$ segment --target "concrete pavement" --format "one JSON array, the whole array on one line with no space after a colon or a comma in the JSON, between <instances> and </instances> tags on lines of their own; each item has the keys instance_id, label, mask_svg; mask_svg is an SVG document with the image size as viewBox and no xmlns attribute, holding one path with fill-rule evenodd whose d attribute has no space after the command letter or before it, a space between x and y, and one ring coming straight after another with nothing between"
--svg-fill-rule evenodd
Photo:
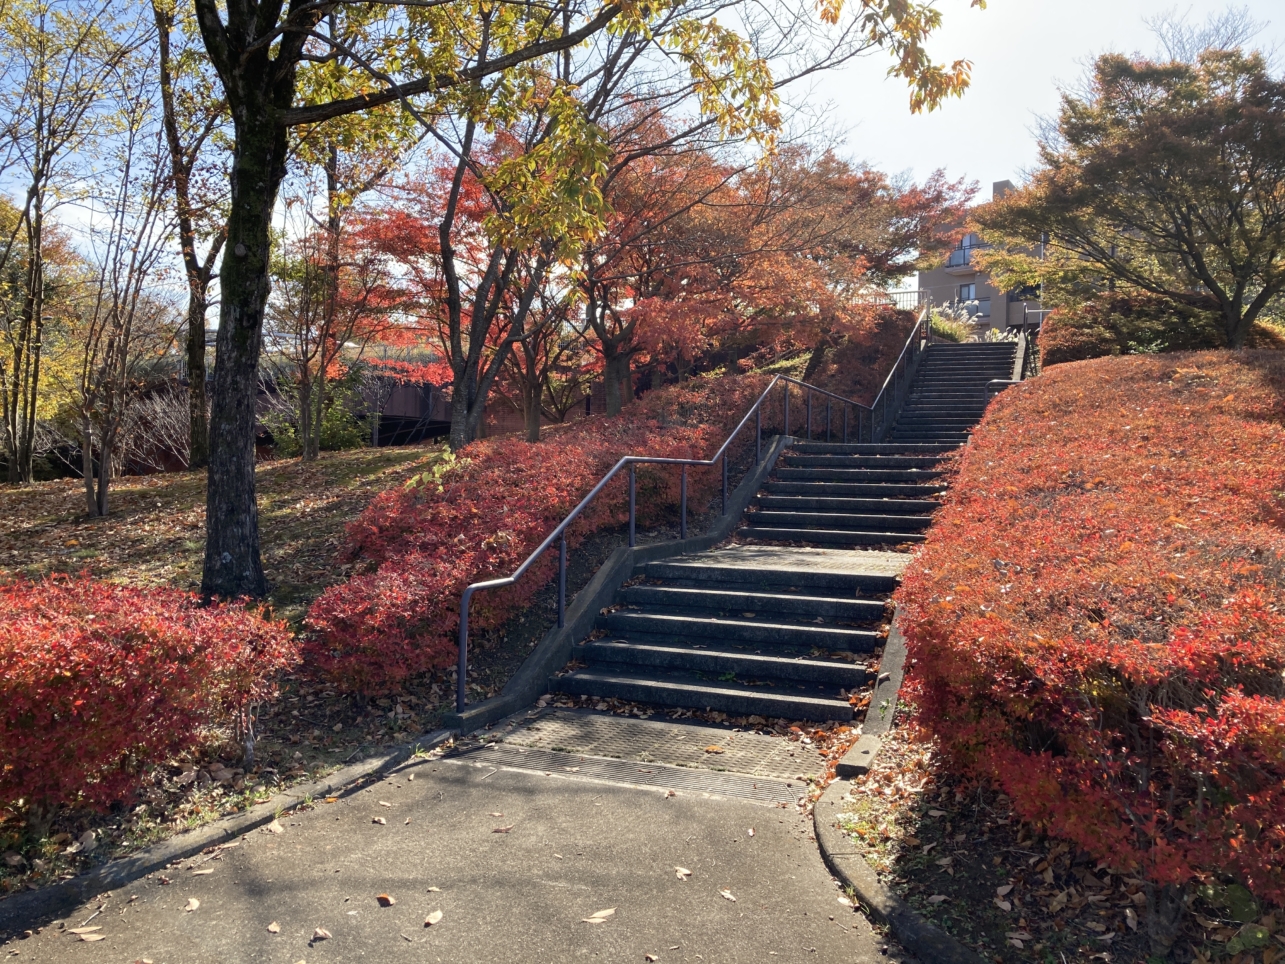
<instances>
[{"instance_id":1,"label":"concrete pavement","mask_svg":"<svg viewBox=\"0 0 1285 964\"><path fill-rule=\"evenodd\" d=\"M280 817L281 833L256 831L222 851L189 860L97 900L27 940L13 941L0 951L5 961L183 964L325 964L329 962L560 962L564 961L775 962L825 961L829 964L905 960L874 933L862 915L845 906L811 839L811 821L790 808L597 782L437 759L418 760L310 811ZM83 924L102 905L88 927L102 926L85 941L67 931ZM585 923L586 917L614 908L603 923ZM440 910L441 922L425 928L426 916ZM314 940L318 927L332 936ZM396 902L381 907L381 893ZM692 871L683 880L675 867Z\"/></svg>"}]
</instances>

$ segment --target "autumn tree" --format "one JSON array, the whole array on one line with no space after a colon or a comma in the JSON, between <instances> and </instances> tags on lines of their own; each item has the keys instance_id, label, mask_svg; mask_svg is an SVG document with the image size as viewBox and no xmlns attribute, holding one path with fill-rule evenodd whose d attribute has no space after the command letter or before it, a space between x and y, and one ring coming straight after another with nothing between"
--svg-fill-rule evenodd
<instances>
[{"instance_id":1,"label":"autumn tree","mask_svg":"<svg viewBox=\"0 0 1285 964\"><path fill-rule=\"evenodd\" d=\"M156 72L160 95L160 112L170 167L171 194L176 218L175 233L187 288L186 349L189 418L187 467L205 468L209 458L206 338L206 323L212 285L226 233L226 187L227 145L219 140L228 122L225 102L217 93L211 67L202 54L195 19L188 8L179 6L176 0L151 0L156 32Z\"/></svg>"},{"instance_id":2,"label":"autumn tree","mask_svg":"<svg viewBox=\"0 0 1285 964\"><path fill-rule=\"evenodd\" d=\"M89 6L64 0L15 0L0 6L0 134L9 176L21 186L17 215L0 241L0 275L17 255L23 263L22 295L0 325L0 410L9 481L30 481L33 470L45 331L46 260L49 220L55 207L77 194L74 183L94 139L113 124L110 112L102 109L110 75L136 40L130 24L117 21L112 5Z\"/></svg>"},{"instance_id":3,"label":"autumn tree","mask_svg":"<svg viewBox=\"0 0 1285 964\"><path fill-rule=\"evenodd\" d=\"M996 247L986 261L1006 288L1037 284L1071 289L1084 298L1112 288L1158 295L1193 317L1210 310L1218 316L1228 347L1241 348L1254 321L1285 285L1285 81L1273 76L1263 55L1210 47L1194 59L1163 62L1111 54L1096 59L1084 95L1064 93L1055 133L1040 142L1040 166L1024 188L975 211L978 228Z\"/></svg>"}]
</instances>

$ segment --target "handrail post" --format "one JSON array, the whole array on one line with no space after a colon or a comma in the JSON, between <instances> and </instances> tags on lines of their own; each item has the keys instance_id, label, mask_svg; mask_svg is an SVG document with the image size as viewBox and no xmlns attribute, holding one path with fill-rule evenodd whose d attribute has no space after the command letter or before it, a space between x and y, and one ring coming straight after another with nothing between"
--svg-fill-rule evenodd
<instances>
[{"instance_id":1,"label":"handrail post","mask_svg":"<svg viewBox=\"0 0 1285 964\"><path fill-rule=\"evenodd\" d=\"M826 414L826 441L828 444L831 440L831 400L827 395Z\"/></svg>"},{"instance_id":2,"label":"handrail post","mask_svg":"<svg viewBox=\"0 0 1285 964\"><path fill-rule=\"evenodd\" d=\"M756 404L755 412L756 414L756 431L755 464L756 468L760 464L761 460L762 422L762 408L761 404Z\"/></svg>"},{"instance_id":3,"label":"handrail post","mask_svg":"<svg viewBox=\"0 0 1285 964\"><path fill-rule=\"evenodd\" d=\"M636 543L636 467L634 463L630 463L629 468L628 486L629 510L629 522L628 545L632 548Z\"/></svg>"},{"instance_id":4,"label":"handrail post","mask_svg":"<svg viewBox=\"0 0 1285 964\"><path fill-rule=\"evenodd\" d=\"M725 452L722 459L722 509L721 514L726 516L727 512L728 486L728 456Z\"/></svg>"},{"instance_id":5,"label":"handrail post","mask_svg":"<svg viewBox=\"0 0 1285 964\"><path fill-rule=\"evenodd\" d=\"M783 415L784 419L784 423L783 436L788 437L791 435L790 428L789 397L790 399L789 382L783 381L782 383L784 391Z\"/></svg>"},{"instance_id":6,"label":"handrail post","mask_svg":"<svg viewBox=\"0 0 1285 964\"><path fill-rule=\"evenodd\" d=\"M843 443L847 445L849 434L849 424L850 406L845 402L843 409Z\"/></svg>"},{"instance_id":7,"label":"handrail post","mask_svg":"<svg viewBox=\"0 0 1285 964\"><path fill-rule=\"evenodd\" d=\"M463 713L466 703L466 685L468 642L468 618L469 608L472 592L472 588L466 588L462 597L461 603L459 633L456 708L457 712Z\"/></svg>"},{"instance_id":8,"label":"handrail post","mask_svg":"<svg viewBox=\"0 0 1285 964\"><path fill-rule=\"evenodd\" d=\"M680 495L680 539L686 539L687 535L687 489L688 467L685 463L681 470Z\"/></svg>"},{"instance_id":9,"label":"handrail post","mask_svg":"<svg viewBox=\"0 0 1285 964\"><path fill-rule=\"evenodd\" d=\"M559 552L559 577L558 600L558 617L557 622L558 628L563 628L565 623L566 590L567 578L567 547L565 531L560 539Z\"/></svg>"},{"instance_id":10,"label":"handrail post","mask_svg":"<svg viewBox=\"0 0 1285 964\"><path fill-rule=\"evenodd\" d=\"M806 409L807 413L806 420L806 434L808 442L812 440L812 392L809 387L806 393Z\"/></svg>"}]
</instances>

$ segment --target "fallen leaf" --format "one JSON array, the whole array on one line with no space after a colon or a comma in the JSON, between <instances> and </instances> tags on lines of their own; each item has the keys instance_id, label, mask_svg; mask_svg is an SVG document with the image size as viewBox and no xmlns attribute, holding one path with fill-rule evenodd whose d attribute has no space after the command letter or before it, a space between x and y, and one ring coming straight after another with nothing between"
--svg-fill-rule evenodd
<instances>
[{"instance_id":1,"label":"fallen leaf","mask_svg":"<svg viewBox=\"0 0 1285 964\"><path fill-rule=\"evenodd\" d=\"M274 921L267 925L267 930L269 933L276 934L280 932L280 926L278 922Z\"/></svg>"},{"instance_id":2,"label":"fallen leaf","mask_svg":"<svg viewBox=\"0 0 1285 964\"><path fill-rule=\"evenodd\" d=\"M754 837L755 833L754 829L753 828L749 828L747 832L749 837Z\"/></svg>"},{"instance_id":3,"label":"fallen leaf","mask_svg":"<svg viewBox=\"0 0 1285 964\"><path fill-rule=\"evenodd\" d=\"M411 818L407 817L403 825L409 825L411 822Z\"/></svg>"},{"instance_id":4,"label":"fallen leaf","mask_svg":"<svg viewBox=\"0 0 1285 964\"><path fill-rule=\"evenodd\" d=\"M582 922L597 923L601 923L614 915L616 908L611 908L595 912L588 918L582 920Z\"/></svg>"},{"instance_id":5,"label":"fallen leaf","mask_svg":"<svg viewBox=\"0 0 1285 964\"><path fill-rule=\"evenodd\" d=\"M96 932L101 930L102 926L94 925L96 926L79 927L68 930L68 933L76 935L81 935Z\"/></svg>"},{"instance_id":6,"label":"fallen leaf","mask_svg":"<svg viewBox=\"0 0 1285 964\"><path fill-rule=\"evenodd\" d=\"M492 832L495 833L507 834L512 830L514 825L509 825L509 826L493 828Z\"/></svg>"},{"instance_id":7,"label":"fallen leaf","mask_svg":"<svg viewBox=\"0 0 1285 964\"><path fill-rule=\"evenodd\" d=\"M931 850L937 846L937 842L932 842L925 845L923 849L923 852L925 855L931 852Z\"/></svg>"},{"instance_id":8,"label":"fallen leaf","mask_svg":"<svg viewBox=\"0 0 1285 964\"><path fill-rule=\"evenodd\" d=\"M207 868L198 870L192 872L191 876L200 876L213 874L215 872L213 868Z\"/></svg>"},{"instance_id":9,"label":"fallen leaf","mask_svg":"<svg viewBox=\"0 0 1285 964\"><path fill-rule=\"evenodd\" d=\"M993 903L1003 911L1008 912L1012 910L1012 905L1009 901L997 898L994 898Z\"/></svg>"},{"instance_id":10,"label":"fallen leaf","mask_svg":"<svg viewBox=\"0 0 1285 964\"><path fill-rule=\"evenodd\" d=\"M378 801L378 805L387 808L391 808L392 804L388 802L380 800L382 801Z\"/></svg>"},{"instance_id":11,"label":"fallen leaf","mask_svg":"<svg viewBox=\"0 0 1285 964\"><path fill-rule=\"evenodd\" d=\"M200 906L200 901L196 898L189 898L185 907L185 912L191 912L197 910Z\"/></svg>"},{"instance_id":12,"label":"fallen leaf","mask_svg":"<svg viewBox=\"0 0 1285 964\"><path fill-rule=\"evenodd\" d=\"M938 895L929 896L928 901L930 903L939 903L947 900L949 898L945 895Z\"/></svg>"},{"instance_id":13,"label":"fallen leaf","mask_svg":"<svg viewBox=\"0 0 1285 964\"><path fill-rule=\"evenodd\" d=\"M996 893L998 897L1004 897L1013 890L1013 885L1003 885L996 888Z\"/></svg>"},{"instance_id":14,"label":"fallen leaf","mask_svg":"<svg viewBox=\"0 0 1285 964\"><path fill-rule=\"evenodd\" d=\"M676 793L673 789L669 789L664 792L664 797L667 798L675 797Z\"/></svg>"},{"instance_id":15,"label":"fallen leaf","mask_svg":"<svg viewBox=\"0 0 1285 964\"><path fill-rule=\"evenodd\" d=\"M393 897L385 893L386 894L379 894L376 899L382 907L389 907L395 905L396 901Z\"/></svg>"},{"instance_id":16,"label":"fallen leaf","mask_svg":"<svg viewBox=\"0 0 1285 964\"><path fill-rule=\"evenodd\" d=\"M720 891L720 896L730 901L735 902L737 898L728 890L725 889Z\"/></svg>"},{"instance_id":17,"label":"fallen leaf","mask_svg":"<svg viewBox=\"0 0 1285 964\"><path fill-rule=\"evenodd\" d=\"M681 867L676 866L675 869L677 878L681 880L687 880L691 875L691 870Z\"/></svg>"},{"instance_id":18,"label":"fallen leaf","mask_svg":"<svg viewBox=\"0 0 1285 964\"><path fill-rule=\"evenodd\" d=\"M440 892L440 888L435 886L431 886L427 888L427 892L433 893Z\"/></svg>"},{"instance_id":19,"label":"fallen leaf","mask_svg":"<svg viewBox=\"0 0 1285 964\"><path fill-rule=\"evenodd\" d=\"M342 732L343 726L341 723L337 723L332 727L332 731L336 733Z\"/></svg>"},{"instance_id":20,"label":"fallen leaf","mask_svg":"<svg viewBox=\"0 0 1285 964\"><path fill-rule=\"evenodd\" d=\"M371 820L373 824L383 825L386 826L387 822L385 818L381 817L375 817Z\"/></svg>"},{"instance_id":21,"label":"fallen leaf","mask_svg":"<svg viewBox=\"0 0 1285 964\"><path fill-rule=\"evenodd\" d=\"M505 815L501 812L491 812L489 815L496 818L501 818Z\"/></svg>"},{"instance_id":22,"label":"fallen leaf","mask_svg":"<svg viewBox=\"0 0 1285 964\"><path fill-rule=\"evenodd\" d=\"M658 956L651 954L646 954L643 959L648 962L655 962L659 960Z\"/></svg>"},{"instance_id":23,"label":"fallen leaf","mask_svg":"<svg viewBox=\"0 0 1285 964\"><path fill-rule=\"evenodd\" d=\"M79 936L79 941L90 942L99 941L105 939L106 935L97 933L93 933L91 934L83 934Z\"/></svg>"},{"instance_id":24,"label":"fallen leaf","mask_svg":"<svg viewBox=\"0 0 1285 964\"><path fill-rule=\"evenodd\" d=\"M424 925L426 927L434 926L442 920L444 915L440 909L429 913L425 920Z\"/></svg>"},{"instance_id":25,"label":"fallen leaf","mask_svg":"<svg viewBox=\"0 0 1285 964\"><path fill-rule=\"evenodd\" d=\"M712 754L721 754L725 752L724 749L717 745L711 745L706 747L704 752Z\"/></svg>"},{"instance_id":26,"label":"fallen leaf","mask_svg":"<svg viewBox=\"0 0 1285 964\"><path fill-rule=\"evenodd\" d=\"M330 932L322 928L319 927L314 930L311 940L318 941L330 939L332 936Z\"/></svg>"},{"instance_id":27,"label":"fallen leaf","mask_svg":"<svg viewBox=\"0 0 1285 964\"><path fill-rule=\"evenodd\" d=\"M928 811L928 816L938 818L946 815L947 812L935 809Z\"/></svg>"},{"instance_id":28,"label":"fallen leaf","mask_svg":"<svg viewBox=\"0 0 1285 964\"><path fill-rule=\"evenodd\" d=\"M283 834L285 828L280 824L278 820L275 819L263 828L264 832L272 834Z\"/></svg>"}]
</instances>

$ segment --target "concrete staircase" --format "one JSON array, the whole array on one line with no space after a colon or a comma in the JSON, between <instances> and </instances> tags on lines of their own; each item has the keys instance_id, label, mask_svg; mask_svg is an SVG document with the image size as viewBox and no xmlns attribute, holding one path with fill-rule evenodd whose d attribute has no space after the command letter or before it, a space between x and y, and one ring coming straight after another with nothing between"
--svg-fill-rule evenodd
<instances>
[{"instance_id":1,"label":"concrete staircase","mask_svg":"<svg viewBox=\"0 0 1285 964\"><path fill-rule=\"evenodd\" d=\"M550 680L553 692L724 712L730 715L849 721L854 717L848 694L870 683L877 666L870 656L885 643L890 595L915 543L922 542L945 485L940 460L963 443L986 406L985 382L1011 377L1015 346L996 344L929 347L887 442L880 444L793 443L784 453L737 534L740 544L645 565L599 618L594 636L574 648L571 670Z\"/></svg>"},{"instance_id":2,"label":"concrete staircase","mask_svg":"<svg viewBox=\"0 0 1285 964\"><path fill-rule=\"evenodd\" d=\"M1016 342L929 345L920 363L909 393L899 412L887 441L891 443L934 444L960 445L967 441L967 433L979 420L988 402L986 386L990 380L1012 378L1017 347Z\"/></svg>"}]
</instances>

